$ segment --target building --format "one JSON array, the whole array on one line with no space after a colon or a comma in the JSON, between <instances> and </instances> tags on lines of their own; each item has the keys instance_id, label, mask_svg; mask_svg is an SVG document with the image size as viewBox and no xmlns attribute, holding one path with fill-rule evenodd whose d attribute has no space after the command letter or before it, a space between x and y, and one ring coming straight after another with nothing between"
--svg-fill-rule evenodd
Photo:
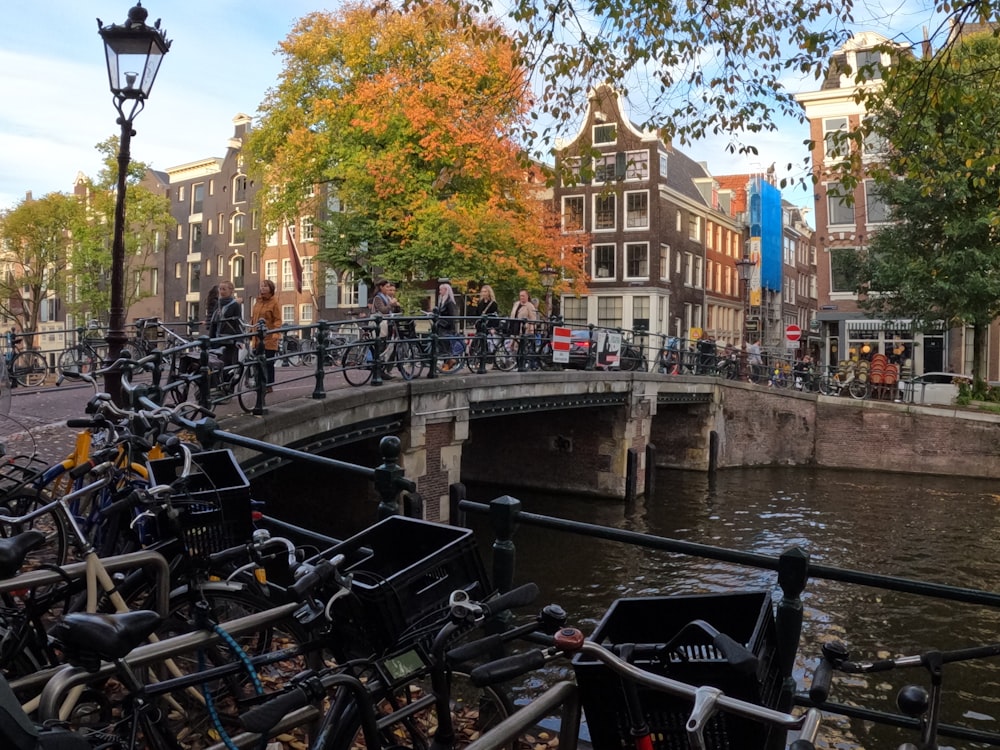
<instances>
[{"instance_id":1,"label":"building","mask_svg":"<svg viewBox=\"0 0 1000 750\"><path fill-rule=\"evenodd\" d=\"M561 213L563 230L568 236L577 233L589 235L589 294L579 297L564 296L561 301L562 315L568 324L629 328L685 338L707 334L722 342L738 342L742 328L742 305L735 261L742 256L745 229L731 210L731 194L720 191L719 184L705 167L676 150L657 133L639 128L626 117L619 95L605 85L591 91L581 127L574 137L557 145L557 180L553 193L554 204Z\"/></svg>"}]
</instances>

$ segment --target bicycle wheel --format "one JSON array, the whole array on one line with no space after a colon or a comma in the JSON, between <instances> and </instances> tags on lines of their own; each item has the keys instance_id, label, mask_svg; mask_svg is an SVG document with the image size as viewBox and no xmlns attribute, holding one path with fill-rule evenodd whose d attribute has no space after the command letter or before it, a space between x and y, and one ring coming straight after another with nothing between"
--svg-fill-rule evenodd
<instances>
[{"instance_id":1,"label":"bicycle wheel","mask_svg":"<svg viewBox=\"0 0 1000 750\"><path fill-rule=\"evenodd\" d=\"M242 587L224 583L202 583L196 589L174 595L171 599L169 614L157 634L160 639L191 632L196 603L200 601L207 603L211 621L225 626L226 622L252 614L263 612L275 606L275 602L261 597ZM245 709L244 701L255 693L251 678L245 671L241 670L208 682L205 687L211 694L216 712L223 726L231 735L240 731L239 716ZM290 618L233 637L250 658L261 657L306 643L309 637L299 624ZM186 691L177 690L171 696L184 710L165 711L167 727L182 744L198 742L216 731L203 702ZM171 658L183 674L189 674L231 664L235 658L229 648L220 644L205 648L201 654L194 652L175 655ZM256 671L262 683L271 685L282 684L312 664L313 660L304 655L283 653L271 663L257 663Z\"/></svg>"},{"instance_id":2,"label":"bicycle wheel","mask_svg":"<svg viewBox=\"0 0 1000 750\"><path fill-rule=\"evenodd\" d=\"M411 714L406 710L408 706L431 695L430 677L423 677L401 687L389 695L377 697L376 713L381 719L383 747L400 746L419 748L430 748L438 722L432 705ZM466 673L452 672L450 701L452 720L455 732L455 748L464 747L513 713L513 704L508 695L499 688L489 686L481 688L475 687ZM332 719L340 722L344 730L336 733L330 746L334 750L356 750L365 746L356 709L352 707L343 716ZM397 711L405 717L392 724L392 715ZM506 750L512 750L517 743L512 742L502 747Z\"/></svg>"},{"instance_id":3,"label":"bicycle wheel","mask_svg":"<svg viewBox=\"0 0 1000 750\"><path fill-rule=\"evenodd\" d=\"M18 524L0 524L0 536L9 537L28 530L38 530L45 534L46 540L43 546L31 555L47 564L64 565L68 559L67 531L62 517L56 513L50 512L26 522ZM48 492L38 490L33 487L23 487L9 497L5 497L0 504L4 516L23 516L52 501Z\"/></svg>"},{"instance_id":4,"label":"bicycle wheel","mask_svg":"<svg viewBox=\"0 0 1000 750\"><path fill-rule=\"evenodd\" d=\"M851 397L857 400L860 400L866 398L868 394L868 387L866 382L858 378L853 379L848 386L848 391Z\"/></svg>"},{"instance_id":5,"label":"bicycle wheel","mask_svg":"<svg viewBox=\"0 0 1000 750\"><path fill-rule=\"evenodd\" d=\"M372 377L374 356L371 343L366 341L348 346L343 353L342 365L344 377L348 384L356 387L366 384Z\"/></svg>"},{"instance_id":6,"label":"bicycle wheel","mask_svg":"<svg viewBox=\"0 0 1000 750\"><path fill-rule=\"evenodd\" d=\"M264 363L257 360L251 360L243 363L232 384L232 388L236 393L240 407L246 412L252 412L257 402L257 393L259 384L266 382L266 373Z\"/></svg>"},{"instance_id":7,"label":"bicycle wheel","mask_svg":"<svg viewBox=\"0 0 1000 750\"><path fill-rule=\"evenodd\" d=\"M70 376L82 374L88 374L92 372L96 369L96 362L89 352L79 346L75 346L62 351L57 359L57 371L62 376Z\"/></svg>"},{"instance_id":8,"label":"bicycle wheel","mask_svg":"<svg viewBox=\"0 0 1000 750\"><path fill-rule=\"evenodd\" d=\"M404 380L411 380L418 375L422 369L420 352L417 346L411 341L396 341L394 356L396 368Z\"/></svg>"},{"instance_id":9,"label":"bicycle wheel","mask_svg":"<svg viewBox=\"0 0 1000 750\"><path fill-rule=\"evenodd\" d=\"M31 351L22 351L15 356L11 364L11 374L18 384L24 387L38 387L44 383L48 368L44 358L39 352Z\"/></svg>"},{"instance_id":10,"label":"bicycle wheel","mask_svg":"<svg viewBox=\"0 0 1000 750\"><path fill-rule=\"evenodd\" d=\"M515 345L512 339L506 338L498 342L494 355L494 366L497 370L504 371L511 371L515 369L517 365L517 357Z\"/></svg>"}]
</instances>

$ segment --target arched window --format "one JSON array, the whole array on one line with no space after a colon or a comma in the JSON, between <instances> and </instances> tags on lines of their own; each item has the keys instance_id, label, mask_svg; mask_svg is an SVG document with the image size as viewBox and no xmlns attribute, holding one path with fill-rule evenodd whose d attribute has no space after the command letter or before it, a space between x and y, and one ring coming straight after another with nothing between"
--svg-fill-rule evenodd
<instances>
[{"instance_id":1,"label":"arched window","mask_svg":"<svg viewBox=\"0 0 1000 750\"><path fill-rule=\"evenodd\" d=\"M350 307L357 306L358 302L358 290L354 275L352 271L346 270L341 273L338 292L339 301L340 305Z\"/></svg>"},{"instance_id":2,"label":"arched window","mask_svg":"<svg viewBox=\"0 0 1000 750\"><path fill-rule=\"evenodd\" d=\"M245 244L245 222L246 216L243 214L235 214L232 219L232 235L231 244Z\"/></svg>"},{"instance_id":3,"label":"arched window","mask_svg":"<svg viewBox=\"0 0 1000 750\"><path fill-rule=\"evenodd\" d=\"M244 281L245 263L245 259L241 256L233 256L231 264L233 277L232 279L234 286L238 289L242 289L245 285Z\"/></svg>"},{"instance_id":4,"label":"arched window","mask_svg":"<svg viewBox=\"0 0 1000 750\"><path fill-rule=\"evenodd\" d=\"M246 175L237 175L233 181L233 203L241 203L246 201L246 195L247 191L248 179Z\"/></svg>"}]
</instances>

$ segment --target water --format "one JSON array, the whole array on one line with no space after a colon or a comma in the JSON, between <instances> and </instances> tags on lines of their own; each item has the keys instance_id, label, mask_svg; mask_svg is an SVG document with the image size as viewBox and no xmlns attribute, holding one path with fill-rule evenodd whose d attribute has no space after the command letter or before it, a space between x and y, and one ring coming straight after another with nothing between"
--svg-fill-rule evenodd
<instances>
[{"instance_id":1,"label":"water","mask_svg":"<svg viewBox=\"0 0 1000 750\"><path fill-rule=\"evenodd\" d=\"M807 551L814 563L996 591L1000 562L1000 483L965 479L811 469L748 469L721 471L714 479L699 473L664 471L657 474L655 496L629 509L619 502L523 492L513 493L531 511L744 551L776 555L797 544ZM574 624L589 633L615 598L729 592L742 589L772 589L776 601L780 596L775 573L646 550L524 526L516 534L518 581L535 580L543 590L543 600L562 603ZM810 581L803 596L805 625L796 679L805 688L822 642L835 638L847 643L854 658L874 658L936 648L951 649L999 641L1000 611L833 582ZM1000 661L948 666L945 672L946 699L942 720L979 729L1000 730ZM905 682L926 682L923 669L847 679L835 685L833 698L893 711L895 693ZM835 722L830 747L891 747L915 735L855 722ZM518 689L524 699L569 672L567 665L559 665ZM469 499L484 501L507 492L500 488L470 485Z\"/></svg>"}]
</instances>

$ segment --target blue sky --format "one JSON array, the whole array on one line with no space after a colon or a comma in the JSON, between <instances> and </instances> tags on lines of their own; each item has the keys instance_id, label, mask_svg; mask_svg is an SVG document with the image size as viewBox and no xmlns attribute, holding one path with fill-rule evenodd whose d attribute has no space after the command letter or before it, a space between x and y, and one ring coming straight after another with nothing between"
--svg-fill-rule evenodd
<instances>
[{"instance_id":1,"label":"blue sky","mask_svg":"<svg viewBox=\"0 0 1000 750\"><path fill-rule=\"evenodd\" d=\"M0 15L0 137L0 210L14 206L30 190L37 197L56 191L69 191L78 172L96 176L101 164L95 145L118 132L96 17L105 24L125 21L131 0L48 0L44 2L5 3ZM232 118L241 112L253 116L267 89L276 83L282 59L274 53L296 19L312 11L332 9L337 4L303 0L199 0L143 0L152 20L159 18L174 44L162 63L150 100L133 125L132 156L162 170L207 157L223 155L233 130ZM690 156L706 163L715 175L761 171L775 161L780 177L789 161L799 167L791 176L802 177L800 165L807 154L802 142L808 135L806 125L790 120L781 122L780 132L754 136L759 155L751 158L725 153L725 138L682 148ZM869 18L884 17L909 38L916 38L932 12L921 2L884 7L873 2L859 7L856 17L862 29ZM800 189L785 196L797 205L811 205L811 198ZM812 79L788 82L792 90L812 89L818 84Z\"/></svg>"}]
</instances>

